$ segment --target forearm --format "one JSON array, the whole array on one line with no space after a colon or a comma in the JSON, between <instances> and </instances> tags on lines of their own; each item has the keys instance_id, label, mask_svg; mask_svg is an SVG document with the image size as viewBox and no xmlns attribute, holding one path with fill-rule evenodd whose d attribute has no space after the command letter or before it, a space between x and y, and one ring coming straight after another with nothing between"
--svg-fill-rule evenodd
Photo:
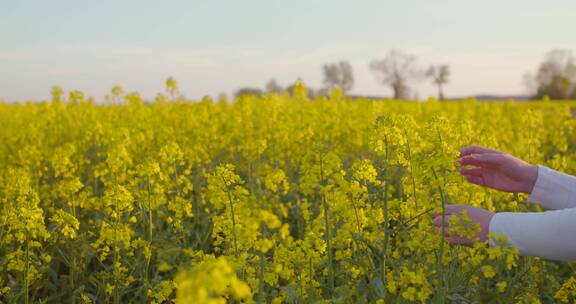
<instances>
[{"instance_id":1,"label":"forearm","mask_svg":"<svg viewBox=\"0 0 576 304\"><path fill-rule=\"evenodd\" d=\"M559 172L543 166L538 166L538 177L530 195L528 199L529 202L540 204L542 206L549 209L557 209L572 208L576 207L576 177Z\"/></svg>"},{"instance_id":2,"label":"forearm","mask_svg":"<svg viewBox=\"0 0 576 304\"><path fill-rule=\"evenodd\" d=\"M521 255L537 256L552 260L567 261L576 260L576 208L566 209L535 213L513 213L505 212L494 215L490 223L490 231L494 237L503 234L507 236L507 241L513 246L519 249ZM490 240L490 246L495 246L494 242Z\"/></svg>"}]
</instances>

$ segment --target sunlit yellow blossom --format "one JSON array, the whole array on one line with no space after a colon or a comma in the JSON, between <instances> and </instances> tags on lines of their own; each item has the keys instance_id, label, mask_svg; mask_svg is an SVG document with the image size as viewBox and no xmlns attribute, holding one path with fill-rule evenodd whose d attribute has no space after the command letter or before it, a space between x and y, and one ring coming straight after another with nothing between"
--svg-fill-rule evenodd
<instances>
[{"instance_id":1,"label":"sunlit yellow blossom","mask_svg":"<svg viewBox=\"0 0 576 304\"><path fill-rule=\"evenodd\" d=\"M484 276L484 277L489 279L494 277L495 276L495 272L492 266L488 265L486 265L482 267L482 272Z\"/></svg>"},{"instance_id":2,"label":"sunlit yellow blossom","mask_svg":"<svg viewBox=\"0 0 576 304\"><path fill-rule=\"evenodd\" d=\"M177 294L176 303L225 303L227 296L237 300L247 299L250 295L251 291L247 284L238 279L232 267L225 258L221 257L217 259L209 259L194 267L189 270L181 272L177 277L175 283L177 290Z\"/></svg>"},{"instance_id":3,"label":"sunlit yellow blossom","mask_svg":"<svg viewBox=\"0 0 576 304\"><path fill-rule=\"evenodd\" d=\"M506 281L501 281L496 284L496 285L499 292L502 293L506 290L507 286L508 285Z\"/></svg>"}]
</instances>

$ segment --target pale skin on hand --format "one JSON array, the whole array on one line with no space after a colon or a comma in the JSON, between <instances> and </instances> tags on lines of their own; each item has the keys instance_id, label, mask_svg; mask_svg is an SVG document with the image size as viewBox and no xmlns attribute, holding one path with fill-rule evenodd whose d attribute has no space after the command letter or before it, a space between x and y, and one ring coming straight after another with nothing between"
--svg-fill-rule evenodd
<instances>
[{"instance_id":1,"label":"pale skin on hand","mask_svg":"<svg viewBox=\"0 0 576 304\"><path fill-rule=\"evenodd\" d=\"M474 241L483 242L487 240L488 238L489 225L491 220L495 213L481 208L465 205L447 205L445 209L444 228L445 236L451 244L458 245L473 246ZM461 237L450 233L449 221L449 217L454 216L460 216L464 210L466 211L467 217L475 223L480 224L480 230L473 239ZM442 213L438 212L433 214L434 216L433 224L435 227L437 232L442 233Z\"/></svg>"},{"instance_id":2,"label":"pale skin on hand","mask_svg":"<svg viewBox=\"0 0 576 304\"><path fill-rule=\"evenodd\" d=\"M459 172L471 183L490 188L506 192L518 192L530 194L536 181L538 174L538 170L537 166L531 165L524 161L505 153L487 148L476 146L469 146L461 149L460 157L456 160L462 167Z\"/></svg>"},{"instance_id":3,"label":"pale skin on hand","mask_svg":"<svg viewBox=\"0 0 576 304\"><path fill-rule=\"evenodd\" d=\"M517 192L530 194L535 185L538 174L538 167L503 152L482 147L476 146L468 146L461 149L460 156L456 161L462 166L460 172L470 183L506 192ZM444 214L445 218L445 225L447 225L449 216L453 214L458 216L464 210L466 210L469 218L474 222L480 224L481 231L477 235L477 240L481 242L486 241L489 230L489 225L494 213L484 209L476 207L463 205L448 205ZM458 235L445 235L451 244L472 246L475 241L457 236ZM435 213L433 223L437 231L441 231L442 213ZM449 227L445 227L445 231L449 231Z\"/></svg>"}]
</instances>

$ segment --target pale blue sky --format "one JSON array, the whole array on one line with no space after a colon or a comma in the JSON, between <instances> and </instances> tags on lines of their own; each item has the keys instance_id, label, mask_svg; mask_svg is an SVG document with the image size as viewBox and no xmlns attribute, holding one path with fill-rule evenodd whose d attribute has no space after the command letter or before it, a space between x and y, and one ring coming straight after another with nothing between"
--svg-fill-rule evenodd
<instances>
[{"instance_id":1,"label":"pale blue sky","mask_svg":"<svg viewBox=\"0 0 576 304\"><path fill-rule=\"evenodd\" d=\"M372 1L308 0L277 1L273 0L140 1L62 1L0 0L0 100L44 99L49 97L50 86L57 84L68 90L80 89L99 99L118 83L130 91L137 90L150 99L162 90L167 76L176 76L185 95L194 98L226 92L230 94L240 86L263 86L271 77L286 85L300 77L313 88L321 85L321 67L323 63L346 59L352 63L357 78L353 93L362 94L389 95L391 91L378 83L368 69L369 60L382 57L392 47L417 55L422 66L439 63L451 64L453 77L446 89L449 96L483 93L520 94L525 90L522 83L522 75L534 69L548 50L556 48L576 50L576 1L490 0L479 1L433 0ZM420 98L435 94L434 88L425 82L416 85Z\"/></svg>"}]
</instances>

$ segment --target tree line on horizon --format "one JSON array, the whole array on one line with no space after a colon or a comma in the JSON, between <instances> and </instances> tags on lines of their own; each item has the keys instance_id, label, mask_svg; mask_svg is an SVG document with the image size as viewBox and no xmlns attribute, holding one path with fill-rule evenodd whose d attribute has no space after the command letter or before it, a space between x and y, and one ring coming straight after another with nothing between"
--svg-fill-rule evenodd
<instances>
[{"instance_id":1,"label":"tree line on horizon","mask_svg":"<svg viewBox=\"0 0 576 304\"><path fill-rule=\"evenodd\" d=\"M404 52L399 50L390 50L383 59L370 61L369 67L379 82L388 87L392 90L394 99L408 99L412 97L411 84L427 78L431 79L438 89L438 99L444 100L443 86L448 83L450 72L450 66L445 64L432 65L427 69L423 69L418 65L416 56ZM326 95L334 88L340 88L345 94L353 88L355 81L352 65L346 59L338 62L325 64L322 66L323 80L323 86L316 90L310 92L312 96ZM264 89L249 87L240 88L235 92L235 97L247 95L260 95L264 93L269 93L292 92L293 84L284 89L275 79L271 79L266 85Z\"/></svg>"},{"instance_id":2,"label":"tree line on horizon","mask_svg":"<svg viewBox=\"0 0 576 304\"><path fill-rule=\"evenodd\" d=\"M399 50L391 50L381 59L372 60L369 64L369 68L381 84L390 88L394 99L413 99L414 84L426 79L432 82L438 89L437 100L445 100L444 86L449 82L451 74L450 66L446 64L431 65L426 69L421 67L417 62L417 57ZM524 83L529 92L528 99L576 100L576 61L571 50L553 50L548 52L534 73L526 73L523 78ZM355 81L352 65L346 59L335 63L330 63L322 65L323 85L320 89L308 89L309 98L319 96L327 96L333 88L339 88L345 95L354 87ZM301 79L287 86L280 85L275 79L270 79L263 89L255 87L242 87L235 92L234 97L250 95L261 95L267 93L287 93L292 94L295 86ZM51 90L52 101L59 102L63 101L78 102L84 100L94 100L90 97L87 97L84 92L77 90L69 91L67 98L63 89L58 86L53 86ZM174 77L169 77L166 81L165 92L159 93L154 100L167 101L185 100L179 89L178 83ZM106 103L121 103L127 99L142 99L138 92L127 92L120 86L116 84L105 98ZM221 93L216 100L228 100L226 93Z\"/></svg>"},{"instance_id":3,"label":"tree line on horizon","mask_svg":"<svg viewBox=\"0 0 576 304\"><path fill-rule=\"evenodd\" d=\"M431 65L427 68L423 68L418 64L416 56L399 50L389 50L382 59L374 59L369 64L369 68L379 82L390 89L393 94L392 99L409 99L413 97L413 85L426 79L436 86L438 91L437 100L445 100L444 86L449 82L451 74L450 66L446 64ZM557 100L576 99L576 65L574 57L570 50L553 50L548 52L537 68L535 74L529 73L524 75L524 83L529 93L529 98L540 99L546 98ZM322 66L323 80L323 85L320 89L310 91L311 96L318 96L327 95L334 88L340 88L344 93L348 93L354 86L354 75L352 66L346 59L338 62L325 64ZM271 79L263 89L252 87L244 87L236 90L235 97L247 95L260 95L266 93L292 92L293 84L286 87L281 86L275 79Z\"/></svg>"}]
</instances>

